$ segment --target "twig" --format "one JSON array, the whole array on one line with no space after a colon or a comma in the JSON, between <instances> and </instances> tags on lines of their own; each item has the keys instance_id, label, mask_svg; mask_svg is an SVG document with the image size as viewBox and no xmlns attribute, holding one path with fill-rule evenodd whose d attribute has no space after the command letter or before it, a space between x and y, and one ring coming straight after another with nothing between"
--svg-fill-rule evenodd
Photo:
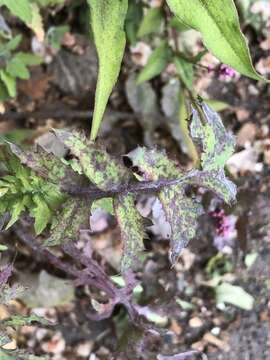
<instances>
[{"instance_id":1,"label":"twig","mask_svg":"<svg viewBox=\"0 0 270 360\"><path fill-rule=\"evenodd\" d=\"M132 182L125 184L121 184L115 188L111 190L105 191L92 186L90 187L80 187L75 185L69 187L63 186L63 191L67 192L70 196L88 196L92 199L95 199L107 197L112 197L118 194L125 193L139 193L143 192L156 191L168 186L187 183L187 180L196 176L198 170L191 170L187 175L180 178L172 179L163 179L156 181L152 181Z\"/></svg>"}]
</instances>

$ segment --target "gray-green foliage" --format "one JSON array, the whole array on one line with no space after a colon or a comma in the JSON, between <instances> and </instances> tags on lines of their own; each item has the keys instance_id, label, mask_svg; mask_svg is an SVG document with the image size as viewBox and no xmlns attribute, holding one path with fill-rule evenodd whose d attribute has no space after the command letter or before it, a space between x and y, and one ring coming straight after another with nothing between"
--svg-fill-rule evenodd
<instances>
[{"instance_id":1,"label":"gray-green foliage","mask_svg":"<svg viewBox=\"0 0 270 360\"><path fill-rule=\"evenodd\" d=\"M203 187L213 192L229 204L236 198L236 186L225 176L224 167L234 148L234 138L225 129L219 116L199 100L191 115L191 136L196 142L201 153L201 167L186 172L174 161L161 151L139 147L128 154L134 169L140 173L139 177L130 169L126 168L122 162L108 154L105 149L84 138L81 134L55 129L54 134L67 148L72 161L68 162L45 153L39 149L25 153L12 144L2 147L1 157L5 166L2 170L5 175L0 179L1 203L1 213L9 212L11 216L8 227L16 221L25 208L35 219L36 232L40 234L47 224L51 222L51 233L46 242L47 246L60 244L77 239L79 235L79 230L89 228L88 222L92 203L104 198L107 204L118 220L124 245L124 252L122 262L122 271L137 267L143 258L143 250L144 231L143 220L136 208L136 194L141 190L139 178L146 189L153 189L163 206L167 220L171 226L171 260L175 263L181 251L196 234L197 220L203 210L196 198L186 194L186 186ZM81 191L86 186L88 190L86 197ZM113 199L114 211L112 209L110 199Z\"/></svg>"}]
</instances>

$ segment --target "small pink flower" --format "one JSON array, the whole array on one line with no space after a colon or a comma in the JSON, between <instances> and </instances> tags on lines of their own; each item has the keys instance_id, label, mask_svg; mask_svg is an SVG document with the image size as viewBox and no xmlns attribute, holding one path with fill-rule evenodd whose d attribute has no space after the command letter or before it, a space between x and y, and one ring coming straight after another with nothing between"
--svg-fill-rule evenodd
<instances>
[{"instance_id":1,"label":"small pink flower","mask_svg":"<svg viewBox=\"0 0 270 360\"><path fill-rule=\"evenodd\" d=\"M220 67L219 72L220 77L234 77L236 75L236 71L232 68L224 64L223 63Z\"/></svg>"}]
</instances>

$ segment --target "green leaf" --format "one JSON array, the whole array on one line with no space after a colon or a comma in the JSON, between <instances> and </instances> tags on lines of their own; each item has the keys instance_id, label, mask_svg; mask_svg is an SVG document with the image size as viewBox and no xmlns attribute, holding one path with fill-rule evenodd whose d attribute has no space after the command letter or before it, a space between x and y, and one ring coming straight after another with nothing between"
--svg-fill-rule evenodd
<instances>
[{"instance_id":1,"label":"green leaf","mask_svg":"<svg viewBox=\"0 0 270 360\"><path fill-rule=\"evenodd\" d=\"M128 9L125 21L125 30L128 41L132 44L136 43L138 30L143 16L143 8L141 2L138 3L132 0L128 2Z\"/></svg>"},{"instance_id":2,"label":"green leaf","mask_svg":"<svg viewBox=\"0 0 270 360\"><path fill-rule=\"evenodd\" d=\"M22 52L18 52L15 57L25 65L28 66L40 65L43 61L43 59L39 56L30 53Z\"/></svg>"},{"instance_id":3,"label":"green leaf","mask_svg":"<svg viewBox=\"0 0 270 360\"><path fill-rule=\"evenodd\" d=\"M88 200L82 199L68 199L64 204L62 210L54 220L54 223L52 224L50 237L45 241L45 246L54 246L58 245L63 244L69 241L74 241L78 239L80 230L83 229L89 229L89 220L91 204Z\"/></svg>"},{"instance_id":4,"label":"green leaf","mask_svg":"<svg viewBox=\"0 0 270 360\"><path fill-rule=\"evenodd\" d=\"M6 352L6 351L0 349L0 359L3 360L19 360L17 359L15 358L17 357L14 357Z\"/></svg>"},{"instance_id":5,"label":"green leaf","mask_svg":"<svg viewBox=\"0 0 270 360\"><path fill-rule=\"evenodd\" d=\"M30 75L30 74L24 63L19 59L15 56L7 63L6 70L9 75L14 78L27 79L29 79Z\"/></svg>"},{"instance_id":6,"label":"green leaf","mask_svg":"<svg viewBox=\"0 0 270 360\"><path fill-rule=\"evenodd\" d=\"M7 89L9 96L14 97L16 96L16 82L15 78L11 76L4 70L0 70L0 77L3 82L5 85Z\"/></svg>"},{"instance_id":7,"label":"green leaf","mask_svg":"<svg viewBox=\"0 0 270 360\"><path fill-rule=\"evenodd\" d=\"M66 32L67 33L69 30L69 26L65 25L63 26L53 26L48 30L46 38L47 38L47 40L52 47L59 50L61 47L61 42Z\"/></svg>"},{"instance_id":8,"label":"green leaf","mask_svg":"<svg viewBox=\"0 0 270 360\"><path fill-rule=\"evenodd\" d=\"M143 37L152 33L157 32L159 31L163 20L163 15L161 7L153 7L155 8L150 8L144 16L139 28L137 36L139 37Z\"/></svg>"},{"instance_id":9,"label":"green leaf","mask_svg":"<svg viewBox=\"0 0 270 360\"><path fill-rule=\"evenodd\" d=\"M87 0L90 7L90 19L99 61L99 69L95 100L95 105L91 133L91 139L95 140L100 126L109 97L119 74L126 42L124 30L124 24L128 6L128 0Z\"/></svg>"},{"instance_id":10,"label":"green leaf","mask_svg":"<svg viewBox=\"0 0 270 360\"><path fill-rule=\"evenodd\" d=\"M92 213L95 209L99 209L100 208L113 215L114 213L113 203L113 199L111 198L103 198L94 201L91 207L91 209Z\"/></svg>"},{"instance_id":11,"label":"green leaf","mask_svg":"<svg viewBox=\"0 0 270 360\"><path fill-rule=\"evenodd\" d=\"M108 154L105 149L100 148L93 143L87 143L87 141L77 134L73 134L60 130L55 130L56 135L67 147L72 155L74 155L78 160L81 166L83 172L88 179L99 188L102 190L112 190L118 187L120 183L127 183L130 178L130 173L121 162Z\"/></svg>"},{"instance_id":12,"label":"green leaf","mask_svg":"<svg viewBox=\"0 0 270 360\"><path fill-rule=\"evenodd\" d=\"M147 81L159 75L166 67L171 57L171 50L166 41L162 42L160 46L155 49L150 56L145 66L140 72L137 79L137 84Z\"/></svg>"},{"instance_id":13,"label":"green leaf","mask_svg":"<svg viewBox=\"0 0 270 360\"><path fill-rule=\"evenodd\" d=\"M193 86L193 66L191 63L184 59L180 57L175 57L174 62L177 71L180 78L183 82L186 87L190 90L192 90Z\"/></svg>"},{"instance_id":14,"label":"green leaf","mask_svg":"<svg viewBox=\"0 0 270 360\"><path fill-rule=\"evenodd\" d=\"M234 68L242 74L257 80L261 80L264 78L259 75L253 67L248 47L245 38L241 31L237 11L233 0L190 0L187 5L187 0L166 0L171 10L181 22L201 32L205 46L222 62Z\"/></svg>"},{"instance_id":15,"label":"green leaf","mask_svg":"<svg viewBox=\"0 0 270 360\"><path fill-rule=\"evenodd\" d=\"M19 198L15 204L14 204L10 210L11 214L11 217L7 225L6 224L6 229L8 229L18 220L20 215L25 208L25 204L24 199L19 200Z\"/></svg>"},{"instance_id":16,"label":"green leaf","mask_svg":"<svg viewBox=\"0 0 270 360\"><path fill-rule=\"evenodd\" d=\"M227 103L219 100L213 99L204 99L204 102L211 108L215 111L217 112L221 112L229 108L230 108L230 104Z\"/></svg>"},{"instance_id":17,"label":"green leaf","mask_svg":"<svg viewBox=\"0 0 270 360\"><path fill-rule=\"evenodd\" d=\"M30 4L29 0L18 0L20 1L14 0L0 0L0 6L4 5L10 10L13 15L19 18L24 22L27 24L31 23L32 17L32 13Z\"/></svg>"},{"instance_id":18,"label":"green leaf","mask_svg":"<svg viewBox=\"0 0 270 360\"><path fill-rule=\"evenodd\" d=\"M10 40L9 41L9 42L5 44L6 45L1 45L1 52L2 50L2 46L5 50L12 51L16 49L20 43L22 39L22 36L20 35L16 35L15 37Z\"/></svg>"},{"instance_id":19,"label":"green leaf","mask_svg":"<svg viewBox=\"0 0 270 360\"><path fill-rule=\"evenodd\" d=\"M121 195L117 196L114 200L114 208L118 223L120 227L121 233L121 237L124 244L123 253L121 264L121 269L122 273L130 269L136 269L140 265L143 258L144 245L143 244L144 232L142 218L137 210L135 206L135 197L131 194L126 195Z\"/></svg>"},{"instance_id":20,"label":"green leaf","mask_svg":"<svg viewBox=\"0 0 270 360\"><path fill-rule=\"evenodd\" d=\"M7 326L17 327L19 326L30 325L34 322L35 323L39 323L44 325L48 325L49 323L48 321L41 317L34 314L28 316L18 315L13 315L13 316L9 318L4 320L4 324Z\"/></svg>"},{"instance_id":21,"label":"green leaf","mask_svg":"<svg viewBox=\"0 0 270 360\"><path fill-rule=\"evenodd\" d=\"M242 288L238 286L232 285L228 283L222 283L215 288L216 296L216 300L217 304L222 303L228 303L236 306L242 309L246 310L250 310L253 308L254 302L254 298Z\"/></svg>"},{"instance_id":22,"label":"green leaf","mask_svg":"<svg viewBox=\"0 0 270 360\"><path fill-rule=\"evenodd\" d=\"M35 220L34 227L36 235L38 235L42 233L42 232L46 227L51 218L51 211L48 206L43 197L36 195L32 198L36 206L32 209L31 210L31 214L34 218Z\"/></svg>"}]
</instances>

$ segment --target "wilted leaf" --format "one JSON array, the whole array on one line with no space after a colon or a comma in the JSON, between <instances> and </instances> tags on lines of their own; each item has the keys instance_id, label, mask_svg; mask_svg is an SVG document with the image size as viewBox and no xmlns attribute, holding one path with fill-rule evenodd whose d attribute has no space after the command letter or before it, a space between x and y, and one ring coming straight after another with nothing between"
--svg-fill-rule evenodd
<instances>
[{"instance_id":1,"label":"wilted leaf","mask_svg":"<svg viewBox=\"0 0 270 360\"><path fill-rule=\"evenodd\" d=\"M75 199L69 199L64 203L62 211L58 215L54 220L54 222L51 227L51 233L50 237L46 240L45 245L48 246L54 246L66 243L69 241L74 241L78 239L79 235L81 229L89 229L89 220L91 204L87 199L73 198Z\"/></svg>"},{"instance_id":2,"label":"wilted leaf","mask_svg":"<svg viewBox=\"0 0 270 360\"><path fill-rule=\"evenodd\" d=\"M90 19L99 61L99 71L96 90L94 115L93 116L91 135L92 141L96 138L109 97L120 71L120 68L124 52L126 40L125 39L124 24L128 6L128 0L87 0L90 8Z\"/></svg>"},{"instance_id":3,"label":"wilted leaf","mask_svg":"<svg viewBox=\"0 0 270 360\"><path fill-rule=\"evenodd\" d=\"M219 59L224 63L234 68L241 73L254 79L259 80L264 79L254 70L246 41L241 31L237 11L233 0L211 0L207 1L203 0L190 0L187 5L187 0L166 0L172 11L181 22L201 32L202 34L205 46Z\"/></svg>"},{"instance_id":4,"label":"wilted leaf","mask_svg":"<svg viewBox=\"0 0 270 360\"><path fill-rule=\"evenodd\" d=\"M83 172L89 180L99 188L103 190L113 190L120 185L118 183L127 183L130 178L130 175L128 171L120 161L116 160L105 151L105 149L100 148L93 143L88 143L82 139L79 135L74 135L65 131L59 130L55 130L56 135L67 147L70 151L78 160L81 166Z\"/></svg>"},{"instance_id":5,"label":"wilted leaf","mask_svg":"<svg viewBox=\"0 0 270 360\"><path fill-rule=\"evenodd\" d=\"M121 232L121 237L124 244L122 260L121 267L122 272L132 269L136 268L141 262L143 258L144 244L143 246L144 231L142 219L140 215L135 206L135 199L133 195L118 195L114 200L114 208L115 212Z\"/></svg>"},{"instance_id":6,"label":"wilted leaf","mask_svg":"<svg viewBox=\"0 0 270 360\"><path fill-rule=\"evenodd\" d=\"M140 72L137 79L137 84L140 84L153 78L161 73L166 67L171 57L171 50L166 41L162 42L160 46L155 49L150 56L145 66Z\"/></svg>"},{"instance_id":7,"label":"wilted leaf","mask_svg":"<svg viewBox=\"0 0 270 360\"><path fill-rule=\"evenodd\" d=\"M251 310L253 307L254 302L254 298L242 288L239 286L232 285L228 283L222 283L215 288L216 296L216 301L218 304L221 303L228 303L236 306L245 310Z\"/></svg>"}]
</instances>

